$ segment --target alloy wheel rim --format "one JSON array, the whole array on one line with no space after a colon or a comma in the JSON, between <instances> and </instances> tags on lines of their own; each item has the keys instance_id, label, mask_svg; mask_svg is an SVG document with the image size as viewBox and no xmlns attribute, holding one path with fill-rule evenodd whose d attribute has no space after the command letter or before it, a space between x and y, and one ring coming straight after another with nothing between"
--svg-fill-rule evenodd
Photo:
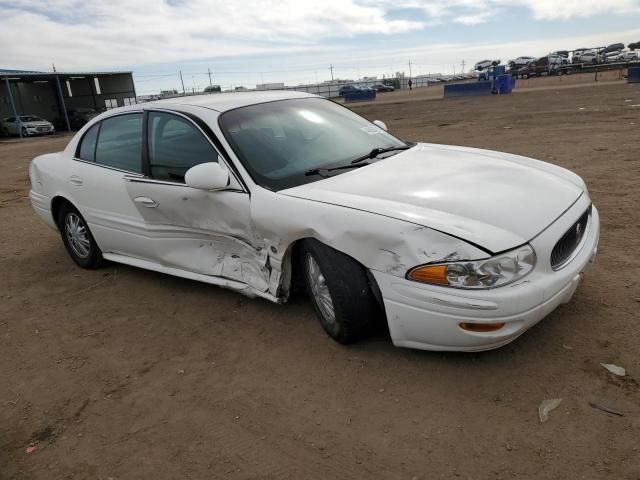
<instances>
[{"instance_id":1,"label":"alloy wheel rim","mask_svg":"<svg viewBox=\"0 0 640 480\"><path fill-rule=\"evenodd\" d=\"M318 307L326 321L332 324L335 323L335 312L333 302L324 276L318 264L311 254L308 253L305 258L306 268L312 294Z\"/></svg>"},{"instance_id":2,"label":"alloy wheel rim","mask_svg":"<svg viewBox=\"0 0 640 480\"><path fill-rule=\"evenodd\" d=\"M88 230L82 219L76 213L70 213L66 216L65 223L65 233L69 244L74 253L80 257L85 258L89 255L90 247L90 242L88 234Z\"/></svg>"}]
</instances>

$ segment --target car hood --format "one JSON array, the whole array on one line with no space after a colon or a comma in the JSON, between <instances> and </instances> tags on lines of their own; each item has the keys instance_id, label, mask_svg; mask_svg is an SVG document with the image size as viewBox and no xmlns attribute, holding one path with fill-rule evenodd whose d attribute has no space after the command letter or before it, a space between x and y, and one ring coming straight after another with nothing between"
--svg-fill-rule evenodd
<instances>
[{"instance_id":1,"label":"car hood","mask_svg":"<svg viewBox=\"0 0 640 480\"><path fill-rule=\"evenodd\" d=\"M505 153L461 147L429 144L419 144L412 148L367 166L312 183L280 191L280 194L357 209L402 220L441 231L465 240L493 253L503 251L528 242L565 212L586 190L584 183L578 176L567 170L544 162Z\"/></svg>"}]
</instances>

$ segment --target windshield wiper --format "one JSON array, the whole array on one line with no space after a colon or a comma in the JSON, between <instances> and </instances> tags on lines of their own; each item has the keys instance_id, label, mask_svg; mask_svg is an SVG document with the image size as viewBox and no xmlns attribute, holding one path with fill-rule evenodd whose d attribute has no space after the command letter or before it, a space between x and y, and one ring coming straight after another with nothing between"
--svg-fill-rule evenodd
<instances>
[{"instance_id":1,"label":"windshield wiper","mask_svg":"<svg viewBox=\"0 0 640 480\"><path fill-rule=\"evenodd\" d=\"M346 165L330 168L315 168L305 172L305 176L314 175L318 175L325 176L324 173L338 170L362 167L363 166L369 165L369 163L363 163L365 160L372 159L383 153L401 150L406 150L411 148L415 145L405 145L401 146L398 146L382 148L374 148L367 154L356 158Z\"/></svg>"},{"instance_id":2,"label":"windshield wiper","mask_svg":"<svg viewBox=\"0 0 640 480\"><path fill-rule=\"evenodd\" d=\"M316 175L326 176L323 174L334 171L346 169L357 168L369 165L368 163L360 163L358 164L350 164L342 166L335 167L329 168L317 168L311 169L305 172L305 176Z\"/></svg>"},{"instance_id":3,"label":"windshield wiper","mask_svg":"<svg viewBox=\"0 0 640 480\"><path fill-rule=\"evenodd\" d=\"M351 164L356 164L361 162L365 160L372 159L383 153L400 150L407 150L413 146L407 145L402 146L398 146L383 148L375 148L371 150L368 154L358 157L351 161Z\"/></svg>"}]
</instances>

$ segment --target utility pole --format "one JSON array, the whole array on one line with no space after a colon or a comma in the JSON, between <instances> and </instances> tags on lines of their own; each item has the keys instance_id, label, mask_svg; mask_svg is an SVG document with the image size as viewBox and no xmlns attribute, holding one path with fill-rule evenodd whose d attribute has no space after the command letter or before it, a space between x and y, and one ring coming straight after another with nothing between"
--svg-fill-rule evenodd
<instances>
[{"instance_id":1,"label":"utility pole","mask_svg":"<svg viewBox=\"0 0 640 480\"><path fill-rule=\"evenodd\" d=\"M413 77L412 76L412 63L410 59L408 63L409 69L409 78Z\"/></svg>"},{"instance_id":2,"label":"utility pole","mask_svg":"<svg viewBox=\"0 0 640 480\"><path fill-rule=\"evenodd\" d=\"M331 79L333 82L334 78L333 71L334 68L332 64L331 63L329 70L330 69L331 75Z\"/></svg>"},{"instance_id":3,"label":"utility pole","mask_svg":"<svg viewBox=\"0 0 640 480\"><path fill-rule=\"evenodd\" d=\"M212 88L213 84L212 86L212 80L210 68L208 68L208 73L210 85Z\"/></svg>"},{"instance_id":4,"label":"utility pole","mask_svg":"<svg viewBox=\"0 0 640 480\"><path fill-rule=\"evenodd\" d=\"M182 91L184 96L186 94L185 90L184 83L181 70L180 69L179 74L182 86Z\"/></svg>"},{"instance_id":5,"label":"utility pole","mask_svg":"<svg viewBox=\"0 0 640 480\"><path fill-rule=\"evenodd\" d=\"M56 72L56 68L54 63L52 63L53 72L55 73Z\"/></svg>"},{"instance_id":6,"label":"utility pole","mask_svg":"<svg viewBox=\"0 0 640 480\"><path fill-rule=\"evenodd\" d=\"M461 63L462 69L462 73L466 72L465 71L465 60L463 59Z\"/></svg>"}]
</instances>

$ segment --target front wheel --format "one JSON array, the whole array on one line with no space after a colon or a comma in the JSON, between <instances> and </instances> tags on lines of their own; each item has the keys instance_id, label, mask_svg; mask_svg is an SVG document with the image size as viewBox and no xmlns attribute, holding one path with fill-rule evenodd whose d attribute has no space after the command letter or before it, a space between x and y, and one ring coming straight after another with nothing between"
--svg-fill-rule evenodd
<instances>
[{"instance_id":1,"label":"front wheel","mask_svg":"<svg viewBox=\"0 0 640 480\"><path fill-rule=\"evenodd\" d=\"M370 332L381 314L380 307L376 301L366 269L352 258L315 240L305 240L301 249L301 257L307 291L322 326L328 335L340 343L346 344L355 342Z\"/></svg>"},{"instance_id":2,"label":"front wheel","mask_svg":"<svg viewBox=\"0 0 640 480\"><path fill-rule=\"evenodd\" d=\"M21 130L22 136L23 137L27 137L28 135L27 129L24 127L23 126Z\"/></svg>"},{"instance_id":3,"label":"front wheel","mask_svg":"<svg viewBox=\"0 0 640 480\"><path fill-rule=\"evenodd\" d=\"M67 251L77 265L86 269L95 269L101 266L103 262L102 254L83 216L70 204L67 203L61 207L58 218L58 223L61 233L63 242Z\"/></svg>"}]
</instances>

